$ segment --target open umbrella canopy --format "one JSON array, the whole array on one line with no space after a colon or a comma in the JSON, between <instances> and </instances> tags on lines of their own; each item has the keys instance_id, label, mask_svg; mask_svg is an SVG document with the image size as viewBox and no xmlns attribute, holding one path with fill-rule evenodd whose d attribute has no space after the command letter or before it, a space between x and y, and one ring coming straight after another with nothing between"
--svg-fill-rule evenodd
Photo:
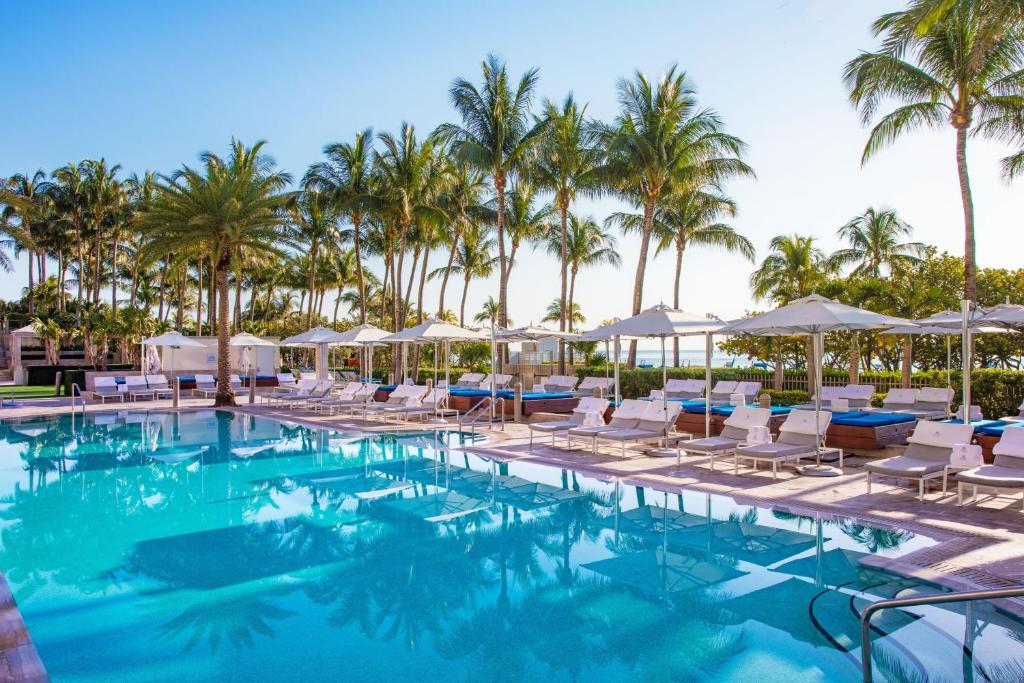
<instances>
[{"instance_id":1,"label":"open umbrella canopy","mask_svg":"<svg viewBox=\"0 0 1024 683\"><path fill-rule=\"evenodd\" d=\"M533 341L551 338L562 339L568 341L572 341L580 338L579 334L568 332L553 330L540 326L531 326L498 330L494 333L496 339L503 342L510 342Z\"/></svg>"},{"instance_id":2,"label":"open umbrella canopy","mask_svg":"<svg viewBox=\"0 0 1024 683\"><path fill-rule=\"evenodd\" d=\"M489 336L482 332L470 330L436 319L430 319L421 324L384 337L380 341L387 342L427 342L484 340Z\"/></svg>"},{"instance_id":3,"label":"open umbrella canopy","mask_svg":"<svg viewBox=\"0 0 1024 683\"><path fill-rule=\"evenodd\" d=\"M263 339L249 333L241 333L230 337L230 345L233 347L249 347L262 346L269 347L278 346L272 341Z\"/></svg>"},{"instance_id":4,"label":"open umbrella canopy","mask_svg":"<svg viewBox=\"0 0 1024 683\"><path fill-rule=\"evenodd\" d=\"M148 346L179 347L203 347L205 345L189 337L187 337L176 331L172 331L160 335L143 340L142 344Z\"/></svg>"},{"instance_id":5,"label":"open umbrella canopy","mask_svg":"<svg viewBox=\"0 0 1024 683\"><path fill-rule=\"evenodd\" d=\"M342 339L342 333L326 328L320 327L316 327L283 340L279 343L284 346L291 346L306 347L324 344L331 345L340 345L344 343Z\"/></svg>"},{"instance_id":6,"label":"open umbrella canopy","mask_svg":"<svg viewBox=\"0 0 1024 683\"><path fill-rule=\"evenodd\" d=\"M364 323L341 333L341 339L342 343L357 344L365 344L379 342L391 333L370 324Z\"/></svg>"},{"instance_id":7,"label":"open umbrella canopy","mask_svg":"<svg viewBox=\"0 0 1024 683\"><path fill-rule=\"evenodd\" d=\"M914 324L921 326L928 326L951 327L959 330L954 334L958 334L962 324L962 312L946 310L914 321ZM973 309L969 315L968 322L971 327L982 324L980 320L984 312L980 309Z\"/></svg>"},{"instance_id":8,"label":"open umbrella canopy","mask_svg":"<svg viewBox=\"0 0 1024 683\"><path fill-rule=\"evenodd\" d=\"M1024 306L1013 304L1001 304L985 311L976 321L983 326L993 326L1005 329L1020 331L1024 330Z\"/></svg>"},{"instance_id":9,"label":"open umbrella canopy","mask_svg":"<svg viewBox=\"0 0 1024 683\"><path fill-rule=\"evenodd\" d=\"M730 335L773 336L807 335L842 330L850 331L882 329L898 326L909 326L915 324L908 320L880 314L840 303L819 295L813 294L770 311L732 322L719 330L719 334Z\"/></svg>"},{"instance_id":10,"label":"open umbrella canopy","mask_svg":"<svg viewBox=\"0 0 1024 683\"><path fill-rule=\"evenodd\" d=\"M582 334L580 338L588 340L602 340L617 337L628 338L651 337L669 337L702 334L718 331L725 326L724 322L716 318L698 315L663 305L656 305L632 317L617 321Z\"/></svg>"}]
</instances>

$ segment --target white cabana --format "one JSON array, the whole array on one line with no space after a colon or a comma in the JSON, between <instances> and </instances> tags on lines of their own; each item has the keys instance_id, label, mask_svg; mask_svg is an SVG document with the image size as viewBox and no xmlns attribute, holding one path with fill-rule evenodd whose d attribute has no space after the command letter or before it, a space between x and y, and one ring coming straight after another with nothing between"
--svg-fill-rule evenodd
<instances>
[{"instance_id":1,"label":"white cabana","mask_svg":"<svg viewBox=\"0 0 1024 683\"><path fill-rule=\"evenodd\" d=\"M286 338L279 343L283 346L290 346L316 349L316 373L319 380L327 379L328 368L327 351L330 345L345 345L340 332L322 327L316 327L294 336Z\"/></svg>"},{"instance_id":2,"label":"white cabana","mask_svg":"<svg viewBox=\"0 0 1024 683\"><path fill-rule=\"evenodd\" d=\"M706 436L710 435L711 360L713 348L713 335L726 325L723 321L712 316L702 316L659 304L643 311L635 316L617 321L582 334L580 338L590 340L614 339L614 378L616 402L620 401L619 358L622 339L659 338L661 343L663 389L667 383L666 339L671 337L703 335L705 339L705 422Z\"/></svg>"},{"instance_id":3,"label":"white cabana","mask_svg":"<svg viewBox=\"0 0 1024 683\"><path fill-rule=\"evenodd\" d=\"M811 336L813 342L814 368L815 420L816 432L820 432L822 358L825 332L879 330L900 326L913 326L912 321L880 314L847 305L813 294L771 311L735 321L720 330L721 334L753 336ZM836 476L842 473L837 468L820 465L821 433L816 433L815 449L820 461L816 465L799 468L800 473L820 476Z\"/></svg>"},{"instance_id":4,"label":"white cabana","mask_svg":"<svg viewBox=\"0 0 1024 683\"><path fill-rule=\"evenodd\" d=\"M368 323L363 323L341 333L342 344L359 345L361 349L361 360L360 374L370 382L373 377L373 345L382 344L382 340L392 334Z\"/></svg>"},{"instance_id":5,"label":"white cabana","mask_svg":"<svg viewBox=\"0 0 1024 683\"><path fill-rule=\"evenodd\" d=\"M244 349L245 369L245 373L249 383L249 392L250 404L255 402L256 373L252 371L252 367L251 350L257 347L277 347L275 342L261 338L247 332L243 332L232 336L229 341L230 346Z\"/></svg>"},{"instance_id":6,"label":"white cabana","mask_svg":"<svg viewBox=\"0 0 1024 683\"><path fill-rule=\"evenodd\" d=\"M176 331L171 331L160 335L146 339L142 341L142 350L140 358L140 373L146 374L147 357L146 350L148 348L162 347L171 349L171 368L175 367L173 360L176 349L183 347L204 347L204 344L184 335ZM178 392L176 390L172 392L173 400L173 404L177 407L178 401Z\"/></svg>"}]
</instances>

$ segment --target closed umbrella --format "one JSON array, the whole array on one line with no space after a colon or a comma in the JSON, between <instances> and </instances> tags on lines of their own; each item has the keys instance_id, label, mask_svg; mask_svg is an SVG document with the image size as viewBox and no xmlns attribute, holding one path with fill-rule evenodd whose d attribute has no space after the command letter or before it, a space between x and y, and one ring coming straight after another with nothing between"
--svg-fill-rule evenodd
<instances>
[{"instance_id":1,"label":"closed umbrella","mask_svg":"<svg viewBox=\"0 0 1024 683\"><path fill-rule=\"evenodd\" d=\"M911 321L881 314L843 304L816 294L812 294L771 311L734 321L719 331L723 334L753 336L779 336L810 335L813 339L815 372L815 418L816 432L820 432L821 388L821 370L825 332L873 330L912 325ZM815 449L819 460L816 465L799 468L800 473L818 476L838 476L842 472L836 468L820 464L821 433L816 433Z\"/></svg>"},{"instance_id":2,"label":"closed umbrella","mask_svg":"<svg viewBox=\"0 0 1024 683\"><path fill-rule=\"evenodd\" d=\"M229 343L232 347L240 347L245 349L245 369L249 382L249 392L250 404L255 402L256 373L252 372L251 351L254 347L274 347L278 345L275 342L258 337L252 334L243 332L235 335L230 338Z\"/></svg>"},{"instance_id":3,"label":"closed umbrella","mask_svg":"<svg viewBox=\"0 0 1024 683\"><path fill-rule=\"evenodd\" d=\"M666 339L670 337L704 335L705 339L705 418L706 436L710 431L710 405L712 337L725 326L724 322L713 316L702 316L663 305L657 305L629 318L619 320L583 334L581 338L595 340L612 338L615 343L615 396L617 403L620 399L619 365L619 345L622 339L659 338L661 342L663 387L667 384Z\"/></svg>"}]
</instances>

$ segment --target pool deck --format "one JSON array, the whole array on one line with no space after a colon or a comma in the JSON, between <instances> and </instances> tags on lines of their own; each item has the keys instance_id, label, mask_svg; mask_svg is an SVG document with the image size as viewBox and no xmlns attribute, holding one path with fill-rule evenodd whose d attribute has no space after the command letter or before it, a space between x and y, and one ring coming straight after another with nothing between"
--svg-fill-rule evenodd
<instances>
[{"instance_id":1,"label":"pool deck","mask_svg":"<svg viewBox=\"0 0 1024 683\"><path fill-rule=\"evenodd\" d=\"M527 425L509 422L503 428L486 426L479 429L489 440L462 450L495 460L530 462L573 470L595 477L672 492L683 489L727 496L742 504L785 509L795 513L850 518L875 525L900 527L935 539L938 544L894 559L872 558L873 564L890 571L943 585L955 590L1004 587L1024 584L1024 512L1020 508L1020 499L979 497L980 504L957 507L955 485L943 496L940 481L932 483L924 502L918 502L916 485L875 477L872 494L867 495L863 465L870 459L862 455L847 455L843 476L827 478L804 477L787 466L773 482L770 470L742 468L740 477L733 474L731 459L719 460L716 471L709 470L706 457L685 457L677 468L674 457L653 457L637 446L621 458L617 445L596 456L583 444L571 450L550 446L550 436L539 435L531 450ZM0 680L46 680L38 661L10 595L0 580ZM260 403L249 405L245 396L236 411L317 427L366 431L416 430L457 427L455 420L445 425L370 421L341 415L327 416ZM51 400L48 405L26 401L22 407L0 409L0 419L67 413L70 407ZM172 402L164 400L125 404L89 405L86 411L168 410ZM212 407L209 399L182 399L180 410ZM1024 602L1004 601L1004 607L1024 617ZM24 674L10 679L11 665Z\"/></svg>"}]
</instances>

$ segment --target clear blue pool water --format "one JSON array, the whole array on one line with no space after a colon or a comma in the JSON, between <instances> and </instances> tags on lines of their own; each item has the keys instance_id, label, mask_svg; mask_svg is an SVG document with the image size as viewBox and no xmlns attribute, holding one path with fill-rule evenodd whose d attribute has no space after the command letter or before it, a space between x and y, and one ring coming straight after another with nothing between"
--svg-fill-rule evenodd
<instances>
[{"instance_id":1,"label":"clear blue pool water","mask_svg":"<svg viewBox=\"0 0 1024 683\"><path fill-rule=\"evenodd\" d=\"M859 681L858 610L867 600L937 590L931 586L873 569L862 562L872 555L894 556L933 543L907 532L737 505L729 499L692 492L664 493L537 465L495 463L442 446L461 442L459 434L365 435L315 430L261 418L204 411L178 414L132 412L115 415L0 423L0 563L49 675L56 681L444 680L449 681ZM1017 680L1024 626L1003 613L977 608L967 621L962 607L883 613L874 626L883 680L966 680ZM971 660L962 654L969 624Z\"/></svg>"}]
</instances>

